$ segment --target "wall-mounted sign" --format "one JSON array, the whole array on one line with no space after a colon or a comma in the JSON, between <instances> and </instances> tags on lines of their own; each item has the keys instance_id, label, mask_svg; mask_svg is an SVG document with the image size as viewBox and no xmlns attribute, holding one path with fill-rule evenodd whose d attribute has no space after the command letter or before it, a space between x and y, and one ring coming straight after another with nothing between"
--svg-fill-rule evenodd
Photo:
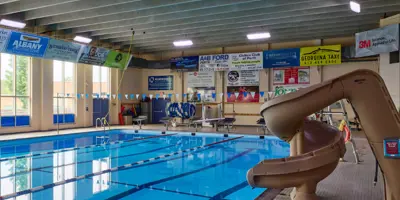
<instances>
[{"instance_id":1,"label":"wall-mounted sign","mask_svg":"<svg viewBox=\"0 0 400 200\"><path fill-rule=\"evenodd\" d=\"M287 67L300 66L300 49L298 48L294 48L292 49L286 49L276 50L264 51L263 54L263 59L264 57L263 63L263 67L266 68L283 67Z\"/></svg>"},{"instance_id":2,"label":"wall-mounted sign","mask_svg":"<svg viewBox=\"0 0 400 200\"><path fill-rule=\"evenodd\" d=\"M300 49L300 66L308 66L327 65L332 65L341 64L341 45L330 45L328 46L327 46L304 47Z\"/></svg>"},{"instance_id":3,"label":"wall-mounted sign","mask_svg":"<svg viewBox=\"0 0 400 200\"><path fill-rule=\"evenodd\" d=\"M7 53L16 54L35 57L43 57L44 54L48 44L49 38L45 37L38 36L36 35L12 31L11 34L7 47L6 51Z\"/></svg>"},{"instance_id":4,"label":"wall-mounted sign","mask_svg":"<svg viewBox=\"0 0 400 200\"><path fill-rule=\"evenodd\" d=\"M360 57L376 55L382 53L387 53L399 50L399 24L395 24L387 26L381 28L363 32L359 33L356 33L355 38L356 36L356 57Z\"/></svg>"},{"instance_id":5,"label":"wall-mounted sign","mask_svg":"<svg viewBox=\"0 0 400 200\"><path fill-rule=\"evenodd\" d=\"M127 67L129 63L132 56L126 53L123 53L111 50L108 54L105 62L104 65L105 66L113 68L117 68L123 70Z\"/></svg>"},{"instance_id":6,"label":"wall-mounted sign","mask_svg":"<svg viewBox=\"0 0 400 200\"><path fill-rule=\"evenodd\" d=\"M215 72L213 71L206 71L204 72L189 72L188 75L187 82L187 86L188 88L203 87L201 88L210 87L214 87L215 85Z\"/></svg>"},{"instance_id":7,"label":"wall-mounted sign","mask_svg":"<svg viewBox=\"0 0 400 200\"><path fill-rule=\"evenodd\" d=\"M110 50L93 46L84 46L78 61L80 63L88 64L97 65L103 66L105 62L107 57Z\"/></svg>"},{"instance_id":8,"label":"wall-mounted sign","mask_svg":"<svg viewBox=\"0 0 400 200\"><path fill-rule=\"evenodd\" d=\"M238 71L230 71L226 73L227 82L227 86L259 86L259 74L260 72L256 70L240 70L242 71L236 70Z\"/></svg>"},{"instance_id":9,"label":"wall-mounted sign","mask_svg":"<svg viewBox=\"0 0 400 200\"><path fill-rule=\"evenodd\" d=\"M199 57L200 56L189 56L187 57L179 57L170 59L171 69L171 70L182 71L198 71Z\"/></svg>"},{"instance_id":10,"label":"wall-mounted sign","mask_svg":"<svg viewBox=\"0 0 400 200\"><path fill-rule=\"evenodd\" d=\"M230 70L259 70L263 69L263 53L261 52L252 52L248 53L230 54L230 58L231 62L230 66Z\"/></svg>"},{"instance_id":11,"label":"wall-mounted sign","mask_svg":"<svg viewBox=\"0 0 400 200\"><path fill-rule=\"evenodd\" d=\"M82 45L80 44L53 39L50 39L46 50L43 58L50 59L64 61L73 62L77 62L78 56L82 47Z\"/></svg>"},{"instance_id":12,"label":"wall-mounted sign","mask_svg":"<svg viewBox=\"0 0 400 200\"><path fill-rule=\"evenodd\" d=\"M3 52L5 50L7 43L9 40L11 34L11 30L3 29L0 28L0 51Z\"/></svg>"},{"instance_id":13,"label":"wall-mounted sign","mask_svg":"<svg viewBox=\"0 0 400 200\"><path fill-rule=\"evenodd\" d=\"M167 76L149 76L148 79L148 90L173 90L173 76L171 75Z\"/></svg>"},{"instance_id":14,"label":"wall-mounted sign","mask_svg":"<svg viewBox=\"0 0 400 200\"><path fill-rule=\"evenodd\" d=\"M274 97L280 96L286 94L297 91L298 90L301 88L305 88L309 86L310 85L280 85L278 86L274 86Z\"/></svg>"},{"instance_id":15,"label":"wall-mounted sign","mask_svg":"<svg viewBox=\"0 0 400 200\"><path fill-rule=\"evenodd\" d=\"M273 71L273 85L284 85L309 84L310 82L310 68L308 67L293 67L291 68L274 68Z\"/></svg>"},{"instance_id":16,"label":"wall-mounted sign","mask_svg":"<svg viewBox=\"0 0 400 200\"><path fill-rule=\"evenodd\" d=\"M224 71L229 70L230 64L230 55L228 54L219 54L217 55L207 55L199 56L199 71Z\"/></svg>"}]
</instances>

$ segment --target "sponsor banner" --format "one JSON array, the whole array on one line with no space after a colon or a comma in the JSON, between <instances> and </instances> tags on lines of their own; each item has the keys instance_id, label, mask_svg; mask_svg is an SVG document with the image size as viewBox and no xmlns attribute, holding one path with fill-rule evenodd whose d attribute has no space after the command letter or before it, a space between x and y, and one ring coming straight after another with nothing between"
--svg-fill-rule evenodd
<instances>
[{"instance_id":1,"label":"sponsor banner","mask_svg":"<svg viewBox=\"0 0 400 200\"><path fill-rule=\"evenodd\" d=\"M179 57L170 59L171 69L171 70L182 71L198 71L199 60L199 56L189 56L187 57Z\"/></svg>"},{"instance_id":2,"label":"sponsor banner","mask_svg":"<svg viewBox=\"0 0 400 200\"><path fill-rule=\"evenodd\" d=\"M360 57L376 55L382 53L387 53L399 50L399 24L395 24L377 29L372 30L359 33L356 33L356 57Z\"/></svg>"},{"instance_id":3,"label":"sponsor banner","mask_svg":"<svg viewBox=\"0 0 400 200\"><path fill-rule=\"evenodd\" d=\"M300 49L298 48L294 48L290 49L286 49L276 50L264 51L263 54L263 59L264 57L263 64L263 68L287 67L300 66Z\"/></svg>"},{"instance_id":4,"label":"sponsor banner","mask_svg":"<svg viewBox=\"0 0 400 200\"><path fill-rule=\"evenodd\" d=\"M43 58L50 59L64 61L73 62L77 63L78 56L82 47L82 45L80 44L53 39L50 39L46 50Z\"/></svg>"},{"instance_id":5,"label":"sponsor banner","mask_svg":"<svg viewBox=\"0 0 400 200\"><path fill-rule=\"evenodd\" d=\"M227 75L227 86L259 86L259 74L260 72L256 70L240 70L242 71L237 70L235 71L230 71L226 73Z\"/></svg>"},{"instance_id":6,"label":"sponsor banner","mask_svg":"<svg viewBox=\"0 0 400 200\"><path fill-rule=\"evenodd\" d=\"M263 69L263 58L262 52L251 52L249 53L230 54L230 70L259 70Z\"/></svg>"},{"instance_id":7,"label":"sponsor banner","mask_svg":"<svg viewBox=\"0 0 400 200\"><path fill-rule=\"evenodd\" d=\"M274 86L274 97L275 97L287 94L293 92L294 92L300 89L301 88L305 88L309 86L310 85L277 85L279 86Z\"/></svg>"},{"instance_id":8,"label":"sponsor banner","mask_svg":"<svg viewBox=\"0 0 400 200\"><path fill-rule=\"evenodd\" d=\"M132 56L126 53L123 53L112 50L110 50L105 61L104 66L113 68L117 68L122 70L126 69L126 68L128 65Z\"/></svg>"},{"instance_id":9,"label":"sponsor banner","mask_svg":"<svg viewBox=\"0 0 400 200\"><path fill-rule=\"evenodd\" d=\"M148 79L148 90L173 90L173 76L171 75L167 76L149 76Z\"/></svg>"},{"instance_id":10,"label":"sponsor banner","mask_svg":"<svg viewBox=\"0 0 400 200\"><path fill-rule=\"evenodd\" d=\"M214 87L215 85L215 72L213 71L206 71L204 72L189 72L188 75L187 82L187 86L188 88L203 87Z\"/></svg>"},{"instance_id":11,"label":"sponsor banner","mask_svg":"<svg viewBox=\"0 0 400 200\"><path fill-rule=\"evenodd\" d=\"M4 52L5 49L8 41L9 41L11 33L11 30L3 29L0 28L0 51L3 52Z\"/></svg>"},{"instance_id":12,"label":"sponsor banner","mask_svg":"<svg viewBox=\"0 0 400 200\"><path fill-rule=\"evenodd\" d=\"M109 51L108 49L98 47L90 46L84 46L79 58L78 62L80 63L96 65L103 66L105 62L108 55Z\"/></svg>"},{"instance_id":13,"label":"sponsor banner","mask_svg":"<svg viewBox=\"0 0 400 200\"><path fill-rule=\"evenodd\" d=\"M310 82L310 68L308 67L294 67L290 68L274 68L273 71L273 85L284 85L303 84L309 84Z\"/></svg>"},{"instance_id":14,"label":"sponsor banner","mask_svg":"<svg viewBox=\"0 0 400 200\"><path fill-rule=\"evenodd\" d=\"M7 53L22 55L36 57L43 57L44 54L48 44L49 38L45 37L38 36L36 35L12 31L10 37L6 50Z\"/></svg>"},{"instance_id":15,"label":"sponsor banner","mask_svg":"<svg viewBox=\"0 0 400 200\"><path fill-rule=\"evenodd\" d=\"M216 55L205 55L199 56L199 71L225 71L229 70L231 60L230 59L230 55L228 54L220 54Z\"/></svg>"},{"instance_id":16,"label":"sponsor banner","mask_svg":"<svg viewBox=\"0 0 400 200\"><path fill-rule=\"evenodd\" d=\"M227 91L229 95L227 95L227 102L259 102L259 96L260 98L259 91L259 86L228 86L227 89Z\"/></svg>"},{"instance_id":17,"label":"sponsor banner","mask_svg":"<svg viewBox=\"0 0 400 200\"><path fill-rule=\"evenodd\" d=\"M300 49L300 66L309 66L328 65L332 65L341 64L341 45L330 45L328 46L320 46L308 47L304 47Z\"/></svg>"}]
</instances>

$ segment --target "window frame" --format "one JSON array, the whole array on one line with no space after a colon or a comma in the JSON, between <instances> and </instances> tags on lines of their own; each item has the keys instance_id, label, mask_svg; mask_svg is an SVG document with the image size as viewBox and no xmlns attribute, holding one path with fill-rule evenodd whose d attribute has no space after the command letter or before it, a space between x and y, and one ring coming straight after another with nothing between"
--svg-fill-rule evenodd
<instances>
[{"instance_id":1,"label":"window frame","mask_svg":"<svg viewBox=\"0 0 400 200\"><path fill-rule=\"evenodd\" d=\"M55 60L53 60L53 112L53 124L74 124L76 123L75 119L77 115L77 101L76 97L77 85L77 64L75 63L63 61ZM59 93L55 94L54 91L55 82L54 79L54 70L55 62L60 62L62 70L61 71L61 80L60 82L62 86L62 93ZM73 86L73 93L65 93L66 89L66 83L65 79L66 69L66 63L72 63L73 65L73 76L72 80ZM67 109L66 104L66 100L70 100L72 99L74 103L74 111L73 113L69 112L66 112ZM64 110L60 113L60 104L56 103L59 105L54 105L54 101L55 99L58 103L61 99ZM73 115L73 122L66 122L66 115ZM58 119L61 115L63 117L62 121L61 123ZM55 116L57 117L57 122L54 121ZM54 109L56 107L57 107L57 111L56 113Z\"/></svg>"},{"instance_id":2,"label":"window frame","mask_svg":"<svg viewBox=\"0 0 400 200\"><path fill-rule=\"evenodd\" d=\"M0 90L0 128L5 128L26 127L30 127L31 125L31 120L32 108L31 104L32 84L32 77L31 79L32 71L32 57L11 54L5 53L0 53L0 70L1 68L1 60L4 59L2 55L6 54L12 56L13 60L12 64L13 72L13 91L11 95L6 94L2 94ZM27 74L27 84L28 90L27 95L18 95L17 92L17 57L21 56L19 57L25 57L28 59ZM13 111L14 111L13 115L6 115L3 117L9 117L13 116L14 118L14 125L12 126L2 126L2 120L3 116L1 110L2 103L1 99L4 98L12 98L13 100ZM18 115L17 109L17 99L19 98L24 98L28 99L28 114L26 115ZM17 116L28 116L29 120L27 125L21 125L17 126ZM0 82L0 89L2 88L1 81ZM1 69L0 71L0 78L1 76Z\"/></svg>"},{"instance_id":3,"label":"window frame","mask_svg":"<svg viewBox=\"0 0 400 200\"><path fill-rule=\"evenodd\" d=\"M107 67L94 65L92 67L92 84L93 82L92 91L94 87L94 76L93 76L95 72L94 67L98 68L99 86L100 93L93 91L93 94L98 94L100 98L107 98L107 94L110 94L111 92L111 69ZM107 86L107 87L105 91L104 91L102 86L103 84L102 80L104 76L108 77L107 78L107 82L106 80ZM104 75L103 71L101 70L105 69L108 71L107 74L107 75Z\"/></svg>"}]
</instances>

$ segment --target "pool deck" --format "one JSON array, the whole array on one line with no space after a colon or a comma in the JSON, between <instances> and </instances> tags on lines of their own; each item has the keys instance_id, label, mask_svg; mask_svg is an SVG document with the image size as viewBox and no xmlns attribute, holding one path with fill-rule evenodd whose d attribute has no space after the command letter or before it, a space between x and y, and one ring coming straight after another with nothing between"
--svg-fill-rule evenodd
<instances>
[{"instance_id":1,"label":"pool deck","mask_svg":"<svg viewBox=\"0 0 400 200\"><path fill-rule=\"evenodd\" d=\"M364 135L362 132L354 132L353 137L356 143L358 152L360 157L361 163L355 165L351 147L347 145L347 151L344 158L347 162L340 162L335 171L318 185L317 192L318 196L320 196L322 200L370 200L383 199L383 182L380 172L377 186L373 187L373 182L375 170L375 159ZM58 135L57 131L43 131L39 132L19 133L14 134L0 135L0 141L18 139L32 138L37 137ZM234 130L231 131L232 134L240 134L261 135L263 134L262 130L258 130L257 127L245 126L236 126ZM59 135L71 134L75 133L102 130L99 128L79 128L75 129L67 129L59 131ZM265 198L257 198L259 199L290 200L289 194L291 191L290 187L280 192L280 194L274 198L269 195ZM165 128L161 125L146 125L141 127L144 130L152 130L165 131ZM178 131L195 132L194 128L189 128L182 126L180 127L170 127L168 131ZM198 132L206 132L215 133L215 129L206 127L198 130ZM132 125L128 126L112 126L111 129L132 129ZM226 129L219 132L220 134L227 133ZM275 195L277 194L275 190Z\"/></svg>"}]
</instances>

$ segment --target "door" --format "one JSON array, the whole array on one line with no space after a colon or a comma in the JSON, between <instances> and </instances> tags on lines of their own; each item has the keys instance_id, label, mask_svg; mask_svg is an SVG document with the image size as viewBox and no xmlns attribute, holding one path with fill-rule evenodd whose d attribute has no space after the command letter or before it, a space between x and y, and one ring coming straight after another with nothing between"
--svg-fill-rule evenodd
<instances>
[{"instance_id":1,"label":"door","mask_svg":"<svg viewBox=\"0 0 400 200\"><path fill-rule=\"evenodd\" d=\"M109 100L107 99L93 99L93 126L96 126L96 119L105 117L107 114L109 110ZM107 121L109 121L109 116L106 117ZM100 126L100 123L98 123L98 126Z\"/></svg>"},{"instance_id":2,"label":"door","mask_svg":"<svg viewBox=\"0 0 400 200\"><path fill-rule=\"evenodd\" d=\"M159 124L161 119L167 116L166 110L167 106L167 105L170 101L169 99L165 99L165 101L162 97L162 99L157 99L159 100L153 99L151 103L152 103L152 123L155 124Z\"/></svg>"}]
</instances>

